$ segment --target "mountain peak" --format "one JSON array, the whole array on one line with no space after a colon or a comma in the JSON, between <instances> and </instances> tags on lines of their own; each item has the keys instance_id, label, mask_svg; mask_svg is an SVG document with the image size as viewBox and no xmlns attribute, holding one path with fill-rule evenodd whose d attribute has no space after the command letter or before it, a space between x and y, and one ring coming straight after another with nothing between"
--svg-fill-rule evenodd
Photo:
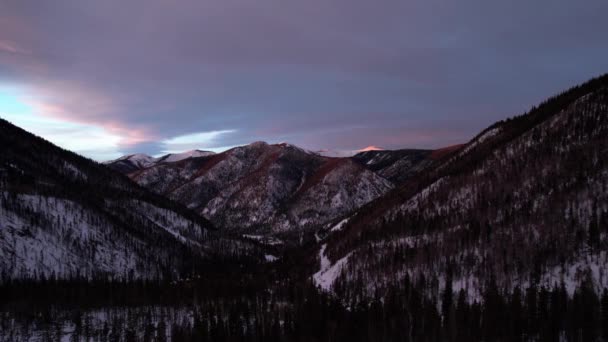
<instances>
[{"instance_id":1,"label":"mountain peak","mask_svg":"<svg viewBox=\"0 0 608 342\"><path fill-rule=\"evenodd\" d=\"M157 158L155 158L146 154L140 153L135 154L127 155L114 160L105 162L103 163L107 165L117 163L130 163L140 168L149 167L157 161Z\"/></svg>"}]
</instances>

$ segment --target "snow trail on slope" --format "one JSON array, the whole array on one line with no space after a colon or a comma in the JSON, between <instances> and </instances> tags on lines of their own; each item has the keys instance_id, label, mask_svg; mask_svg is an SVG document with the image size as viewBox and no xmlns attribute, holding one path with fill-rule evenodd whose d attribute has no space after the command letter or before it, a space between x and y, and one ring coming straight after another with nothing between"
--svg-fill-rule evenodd
<instances>
[{"instance_id":1,"label":"snow trail on slope","mask_svg":"<svg viewBox=\"0 0 608 342\"><path fill-rule=\"evenodd\" d=\"M347 264L350 254L339 260L332 266L330 259L325 255L325 251L327 246L325 243L321 248L319 252L320 262L320 271L313 275L313 280L316 286L320 288L325 291L330 291L335 281L340 274L342 270Z\"/></svg>"}]
</instances>

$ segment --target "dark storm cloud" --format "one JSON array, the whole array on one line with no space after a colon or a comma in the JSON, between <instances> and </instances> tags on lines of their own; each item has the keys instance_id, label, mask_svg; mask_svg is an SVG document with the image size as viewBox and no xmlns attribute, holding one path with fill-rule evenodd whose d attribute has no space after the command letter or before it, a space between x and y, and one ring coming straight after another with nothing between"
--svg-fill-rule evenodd
<instances>
[{"instance_id":1,"label":"dark storm cloud","mask_svg":"<svg viewBox=\"0 0 608 342\"><path fill-rule=\"evenodd\" d=\"M166 141L185 135L214 131L200 148L230 146L258 140L287 141L310 148L356 149L369 145L388 147L436 147L466 140L482 128L507 116L518 114L549 95L608 70L607 22L603 17L608 9L606 0L575 1L400 1L326 0L292 1L269 0L103 1L68 1L3 0L0 4L0 82L24 86L49 109L45 114L70 121L100 126L121 137L121 151L161 152Z\"/></svg>"}]
</instances>

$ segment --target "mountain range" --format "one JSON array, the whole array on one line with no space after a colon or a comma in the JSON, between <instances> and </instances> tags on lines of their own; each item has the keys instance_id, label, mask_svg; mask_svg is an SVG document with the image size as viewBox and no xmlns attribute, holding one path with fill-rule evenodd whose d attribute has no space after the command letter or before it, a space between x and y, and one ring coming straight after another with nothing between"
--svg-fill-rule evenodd
<instances>
[{"instance_id":1,"label":"mountain range","mask_svg":"<svg viewBox=\"0 0 608 342\"><path fill-rule=\"evenodd\" d=\"M328 157L288 144L257 142L218 153L197 150L155 158L138 153L100 164L59 148L4 121L0 121L0 265L3 278L37 277L146 278L183 276L197 267L199 260L219 255L267 261L269 267L297 269L295 279L314 282L318 287L350 302L376 297L406 280L417 283L433 298L446 286L465 291L470 299L478 299L489 285L507 289L535 284L547 287L562 283L571 293L580 282L590 282L599 289L608 286L608 163L608 76L602 76L551 98L526 113L491 125L465 144L434 150L370 150L348 157Z\"/></svg>"},{"instance_id":2,"label":"mountain range","mask_svg":"<svg viewBox=\"0 0 608 342\"><path fill-rule=\"evenodd\" d=\"M5 121L0 119L0 274L3 279L83 278L92 279L139 279L178 278L191 271L197 261L224 253L237 254L239 249L247 249L247 242L219 236L213 224L179 204L138 186L128 178L98 163L62 149Z\"/></svg>"},{"instance_id":3,"label":"mountain range","mask_svg":"<svg viewBox=\"0 0 608 342\"><path fill-rule=\"evenodd\" d=\"M268 144L264 142L257 142L218 153L176 160L170 156L157 159L140 155L127 156L107 163L110 168L124 173L141 186L185 205L221 228L266 235L309 231L330 222L355 210L390 191L398 183L432 163L432 151L407 150L397 151L376 151L362 152L351 158L326 157L289 144Z\"/></svg>"}]
</instances>

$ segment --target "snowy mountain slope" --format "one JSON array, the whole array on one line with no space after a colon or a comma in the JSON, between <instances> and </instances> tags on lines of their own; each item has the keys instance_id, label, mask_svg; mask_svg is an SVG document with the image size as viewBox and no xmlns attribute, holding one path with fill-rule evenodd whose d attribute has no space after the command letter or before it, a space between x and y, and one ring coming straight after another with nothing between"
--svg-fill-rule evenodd
<instances>
[{"instance_id":1,"label":"snowy mountain slope","mask_svg":"<svg viewBox=\"0 0 608 342\"><path fill-rule=\"evenodd\" d=\"M157 159L156 163L169 163L176 162L191 158L205 157L210 156L215 154L214 152L208 151L194 150L190 150L192 151L187 151L182 153L172 154L168 154Z\"/></svg>"},{"instance_id":2,"label":"snowy mountain slope","mask_svg":"<svg viewBox=\"0 0 608 342\"><path fill-rule=\"evenodd\" d=\"M420 172L433 163L432 155L433 151L429 150L369 150L357 154L352 158L359 162L378 174L396 184L400 184L412 176Z\"/></svg>"},{"instance_id":3,"label":"snowy mountain slope","mask_svg":"<svg viewBox=\"0 0 608 342\"><path fill-rule=\"evenodd\" d=\"M113 169L124 174L126 174L164 163L173 163L192 158L206 157L215 154L214 152L197 150L192 150L181 153L169 154L157 158L144 154L136 154L124 156L118 159L109 161L103 163Z\"/></svg>"},{"instance_id":4,"label":"snowy mountain slope","mask_svg":"<svg viewBox=\"0 0 608 342\"><path fill-rule=\"evenodd\" d=\"M333 277L332 290L347 298L363 293L372 296L408 277L414 281L425 284L429 295L436 296L451 274L453 290L465 289L470 298L479 298L480 293L492 282L506 289L533 284L550 287L563 282L570 291L577 284L589 278L599 289L608 286L608 163L608 76L603 76L549 100L524 115L494 124L462 148L442 158L439 163L407 181L395 191L363 208L335 233L324 241L323 255L327 264L333 265L348 256L348 260Z\"/></svg>"},{"instance_id":5,"label":"snowy mountain slope","mask_svg":"<svg viewBox=\"0 0 608 342\"><path fill-rule=\"evenodd\" d=\"M191 261L204 252L209 230L212 224L183 207L134 184L127 178L94 162L59 148L0 119L0 274L5 278L54 277L152 278L175 275L191 267ZM147 158L135 158L143 163Z\"/></svg>"},{"instance_id":6,"label":"snowy mountain slope","mask_svg":"<svg viewBox=\"0 0 608 342\"><path fill-rule=\"evenodd\" d=\"M249 145L235 148L219 154L184 160L176 163L160 163L152 167L128 173L129 177L139 184L153 191L166 196L187 206L209 219L218 226L241 231L258 229L266 233L274 233L315 226L332 220L346 214L384 194L392 188L392 184L351 159L323 157L289 144L270 145L263 142L257 142Z\"/></svg>"},{"instance_id":7,"label":"snowy mountain slope","mask_svg":"<svg viewBox=\"0 0 608 342\"><path fill-rule=\"evenodd\" d=\"M118 171L122 173L126 173L131 172L149 167L155 164L158 160L158 159L145 154L134 154L132 155L127 155L115 160L105 162L103 163L107 165L111 165L113 169Z\"/></svg>"}]
</instances>

